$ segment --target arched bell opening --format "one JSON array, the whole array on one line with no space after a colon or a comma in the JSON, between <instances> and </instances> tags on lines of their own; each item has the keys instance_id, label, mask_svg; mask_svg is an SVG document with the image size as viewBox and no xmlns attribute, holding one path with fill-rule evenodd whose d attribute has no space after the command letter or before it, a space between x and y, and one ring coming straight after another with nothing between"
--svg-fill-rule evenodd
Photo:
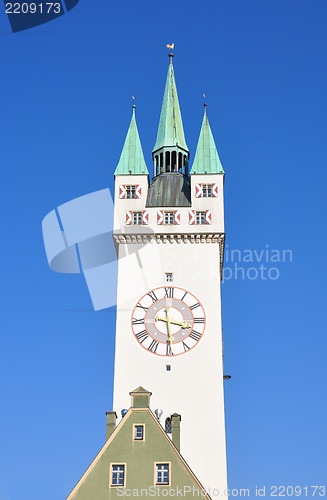
<instances>
[{"instance_id":1,"label":"arched bell opening","mask_svg":"<svg viewBox=\"0 0 327 500\"><path fill-rule=\"evenodd\" d=\"M181 152L179 152L178 155L178 171L183 173L183 156Z\"/></svg>"},{"instance_id":2,"label":"arched bell opening","mask_svg":"<svg viewBox=\"0 0 327 500\"><path fill-rule=\"evenodd\" d=\"M171 170L172 172L176 172L178 171L177 162L177 155L176 151L172 151L171 156Z\"/></svg>"},{"instance_id":3,"label":"arched bell opening","mask_svg":"<svg viewBox=\"0 0 327 500\"><path fill-rule=\"evenodd\" d=\"M166 172L170 172L171 170L171 155L169 151L166 151L165 156L165 170Z\"/></svg>"}]
</instances>

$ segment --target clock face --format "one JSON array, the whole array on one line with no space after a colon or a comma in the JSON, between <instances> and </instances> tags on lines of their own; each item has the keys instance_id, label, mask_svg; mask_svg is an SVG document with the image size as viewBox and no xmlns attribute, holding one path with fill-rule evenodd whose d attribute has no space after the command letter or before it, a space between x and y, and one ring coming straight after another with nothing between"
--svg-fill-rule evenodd
<instances>
[{"instance_id":1,"label":"clock face","mask_svg":"<svg viewBox=\"0 0 327 500\"><path fill-rule=\"evenodd\" d=\"M134 308L132 315L132 329L135 337L141 346L149 352L161 356L175 356L183 354L191 350L202 338L205 328L206 321L204 308L196 297L191 293L181 288L169 286L170 287L161 287L150 291L141 298Z\"/></svg>"}]
</instances>

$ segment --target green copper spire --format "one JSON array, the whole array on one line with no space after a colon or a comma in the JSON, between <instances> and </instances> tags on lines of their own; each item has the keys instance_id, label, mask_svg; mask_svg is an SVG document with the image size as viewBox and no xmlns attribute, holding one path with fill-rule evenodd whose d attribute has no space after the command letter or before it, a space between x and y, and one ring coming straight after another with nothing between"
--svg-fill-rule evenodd
<instances>
[{"instance_id":1,"label":"green copper spire","mask_svg":"<svg viewBox=\"0 0 327 500\"><path fill-rule=\"evenodd\" d=\"M149 173L145 162L141 144L137 127L135 117L135 105L133 105L133 113L131 121L124 145L119 162L115 171L114 175L148 175Z\"/></svg>"},{"instance_id":2,"label":"green copper spire","mask_svg":"<svg viewBox=\"0 0 327 500\"><path fill-rule=\"evenodd\" d=\"M189 151L186 144L185 140L183 127L177 92L172 61L173 54L169 54L170 59L162 107L156 142L153 152L154 152L163 147L174 147L178 146L187 152Z\"/></svg>"},{"instance_id":3,"label":"green copper spire","mask_svg":"<svg viewBox=\"0 0 327 500\"><path fill-rule=\"evenodd\" d=\"M203 121L199 138L195 157L193 165L190 174L217 174L224 173L222 165L220 161L214 140L209 123L206 111L206 103L205 106L205 111Z\"/></svg>"}]
</instances>

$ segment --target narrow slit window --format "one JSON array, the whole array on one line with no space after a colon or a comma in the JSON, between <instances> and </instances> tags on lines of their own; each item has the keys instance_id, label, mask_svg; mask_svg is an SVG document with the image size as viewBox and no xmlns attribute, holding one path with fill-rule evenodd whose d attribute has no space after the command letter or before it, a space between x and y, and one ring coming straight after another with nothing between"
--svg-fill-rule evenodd
<instances>
[{"instance_id":1,"label":"narrow slit window","mask_svg":"<svg viewBox=\"0 0 327 500\"><path fill-rule=\"evenodd\" d=\"M165 431L167 434L171 434L172 432L172 425L171 418L168 417L165 421Z\"/></svg>"}]
</instances>

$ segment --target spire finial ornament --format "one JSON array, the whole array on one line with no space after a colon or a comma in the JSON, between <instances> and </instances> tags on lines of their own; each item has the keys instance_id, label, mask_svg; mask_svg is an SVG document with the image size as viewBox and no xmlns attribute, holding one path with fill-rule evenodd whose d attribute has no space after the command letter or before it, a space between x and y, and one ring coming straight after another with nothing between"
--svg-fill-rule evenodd
<instances>
[{"instance_id":1,"label":"spire finial ornament","mask_svg":"<svg viewBox=\"0 0 327 500\"><path fill-rule=\"evenodd\" d=\"M136 107L135 102L135 98L136 97L132 96L133 102L133 104L132 107L134 111Z\"/></svg>"},{"instance_id":2,"label":"spire finial ornament","mask_svg":"<svg viewBox=\"0 0 327 500\"><path fill-rule=\"evenodd\" d=\"M174 49L174 43L170 44L168 44L165 46L171 50L171 52L169 54L170 60L170 64L172 64L172 58L174 57L174 53L172 52Z\"/></svg>"},{"instance_id":3,"label":"spire finial ornament","mask_svg":"<svg viewBox=\"0 0 327 500\"><path fill-rule=\"evenodd\" d=\"M207 104L208 103L204 102L204 107L205 113L206 115L206 110ZM204 100L206 100L206 96L207 95L203 94Z\"/></svg>"}]
</instances>

